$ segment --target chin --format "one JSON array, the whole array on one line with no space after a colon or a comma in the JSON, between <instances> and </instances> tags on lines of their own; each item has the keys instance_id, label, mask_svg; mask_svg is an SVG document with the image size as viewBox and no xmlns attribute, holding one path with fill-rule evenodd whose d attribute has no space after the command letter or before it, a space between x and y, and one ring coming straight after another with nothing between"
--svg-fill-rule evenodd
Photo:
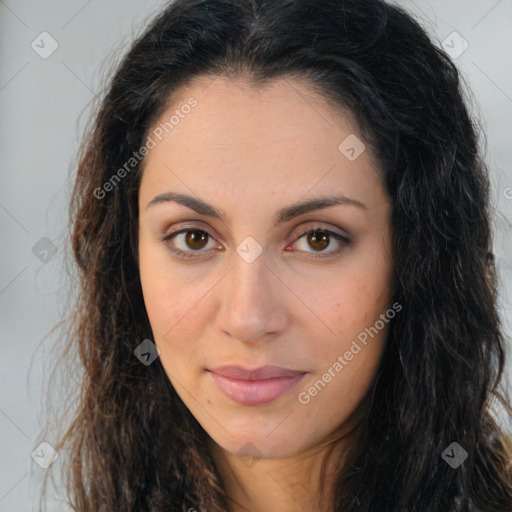
<instances>
[{"instance_id":1,"label":"chin","mask_svg":"<svg viewBox=\"0 0 512 512\"><path fill-rule=\"evenodd\" d=\"M301 451L302 443L299 443L296 436L283 430L280 434L273 433L269 435L268 429L255 431L254 426L245 430L237 430L235 435L231 436L223 430L219 435L210 436L219 446L229 453L243 457L252 457L255 459L263 458L268 459L289 457L295 455Z\"/></svg>"}]
</instances>

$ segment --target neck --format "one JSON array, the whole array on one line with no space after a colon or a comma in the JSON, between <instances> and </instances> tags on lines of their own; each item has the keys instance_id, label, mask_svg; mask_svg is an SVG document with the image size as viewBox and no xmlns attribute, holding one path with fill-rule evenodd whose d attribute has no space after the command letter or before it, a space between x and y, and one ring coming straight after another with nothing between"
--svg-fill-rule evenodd
<instances>
[{"instance_id":1,"label":"neck","mask_svg":"<svg viewBox=\"0 0 512 512\"><path fill-rule=\"evenodd\" d=\"M231 512L295 512L299 511L310 512L330 512L330 502L334 481L341 468L343 451L339 443L336 447L329 445L287 458L275 459L266 458L254 459L243 458L226 450L211 440L210 447L212 455L216 463L231 503ZM325 475L322 475L322 462L327 458Z\"/></svg>"}]
</instances>

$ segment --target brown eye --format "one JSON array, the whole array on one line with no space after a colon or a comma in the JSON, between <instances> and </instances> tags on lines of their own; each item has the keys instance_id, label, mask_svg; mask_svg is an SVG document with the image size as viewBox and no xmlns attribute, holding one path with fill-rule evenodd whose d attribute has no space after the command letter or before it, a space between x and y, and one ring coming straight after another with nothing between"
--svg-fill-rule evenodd
<instances>
[{"instance_id":1,"label":"brown eye","mask_svg":"<svg viewBox=\"0 0 512 512\"><path fill-rule=\"evenodd\" d=\"M329 236L326 232L320 231L313 231L308 234L307 240L310 246L316 250L320 251L324 249L329 245Z\"/></svg>"},{"instance_id":2,"label":"brown eye","mask_svg":"<svg viewBox=\"0 0 512 512\"><path fill-rule=\"evenodd\" d=\"M199 250L206 246L208 239L209 235L205 232L200 230L195 230L191 231L185 231L185 242L187 246L194 250Z\"/></svg>"},{"instance_id":3,"label":"brown eye","mask_svg":"<svg viewBox=\"0 0 512 512\"><path fill-rule=\"evenodd\" d=\"M169 250L181 258L191 258L199 256L202 253L207 253L211 251L204 250L211 240L213 246L208 248L215 248L214 240L208 232L200 229L189 228L179 230L164 237L162 240L167 246Z\"/></svg>"},{"instance_id":4,"label":"brown eye","mask_svg":"<svg viewBox=\"0 0 512 512\"><path fill-rule=\"evenodd\" d=\"M350 245L350 240L340 234L327 229L317 228L313 228L302 233L294 244L302 252L309 253L311 258L316 258L333 256L339 254L346 246ZM333 245L339 247L337 248L329 250L324 250ZM299 247L302 243L303 247Z\"/></svg>"}]
</instances>

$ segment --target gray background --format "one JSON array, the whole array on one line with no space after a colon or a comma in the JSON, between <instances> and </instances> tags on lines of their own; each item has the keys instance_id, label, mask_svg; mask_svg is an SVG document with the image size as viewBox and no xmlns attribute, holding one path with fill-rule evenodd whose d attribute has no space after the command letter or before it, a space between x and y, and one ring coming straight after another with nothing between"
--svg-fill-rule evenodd
<instances>
[{"instance_id":1,"label":"gray background","mask_svg":"<svg viewBox=\"0 0 512 512\"><path fill-rule=\"evenodd\" d=\"M96 0L50 0L45 2L9 0L0 2L0 222L3 249L0 254L1 375L0 414L0 512L36 511L38 484L44 471L30 457L40 440L44 417L41 405L49 364L56 355L51 353L52 336L39 346L41 339L66 311L67 301L65 284L68 277L62 267L67 210L74 161L90 100L99 92L102 79L146 21L167 2L162 1L114 0L103 2ZM487 158L492 174L496 241L495 250L501 274L501 310L507 336L512 332L512 239L511 235L512 205L512 129L512 0L445 0L417 1L404 0L393 2L407 8L419 19L441 45L444 40L456 50L461 47L460 35L470 46L455 60L473 92L473 106L487 134ZM58 42L58 49L45 60L31 46L45 30ZM503 424L512 431L512 424L501 415ZM53 504L49 510L64 510L64 506ZM50 431L44 439L51 443L53 439ZM512 374L510 362L506 373ZM58 251L52 256L52 246Z\"/></svg>"}]
</instances>

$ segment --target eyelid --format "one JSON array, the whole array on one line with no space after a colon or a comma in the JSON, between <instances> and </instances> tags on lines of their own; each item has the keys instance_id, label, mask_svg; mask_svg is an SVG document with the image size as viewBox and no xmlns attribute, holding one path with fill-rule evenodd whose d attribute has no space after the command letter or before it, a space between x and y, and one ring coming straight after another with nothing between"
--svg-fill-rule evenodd
<instances>
[{"instance_id":1,"label":"eyelid","mask_svg":"<svg viewBox=\"0 0 512 512\"><path fill-rule=\"evenodd\" d=\"M335 228L320 226L319 223L314 223L313 221L312 225L302 229L298 234L294 235L295 240L303 236L303 235L312 231L318 231L327 232L338 236L344 239L349 242L348 234L341 232L335 231L335 229L341 230L339 228Z\"/></svg>"}]
</instances>

